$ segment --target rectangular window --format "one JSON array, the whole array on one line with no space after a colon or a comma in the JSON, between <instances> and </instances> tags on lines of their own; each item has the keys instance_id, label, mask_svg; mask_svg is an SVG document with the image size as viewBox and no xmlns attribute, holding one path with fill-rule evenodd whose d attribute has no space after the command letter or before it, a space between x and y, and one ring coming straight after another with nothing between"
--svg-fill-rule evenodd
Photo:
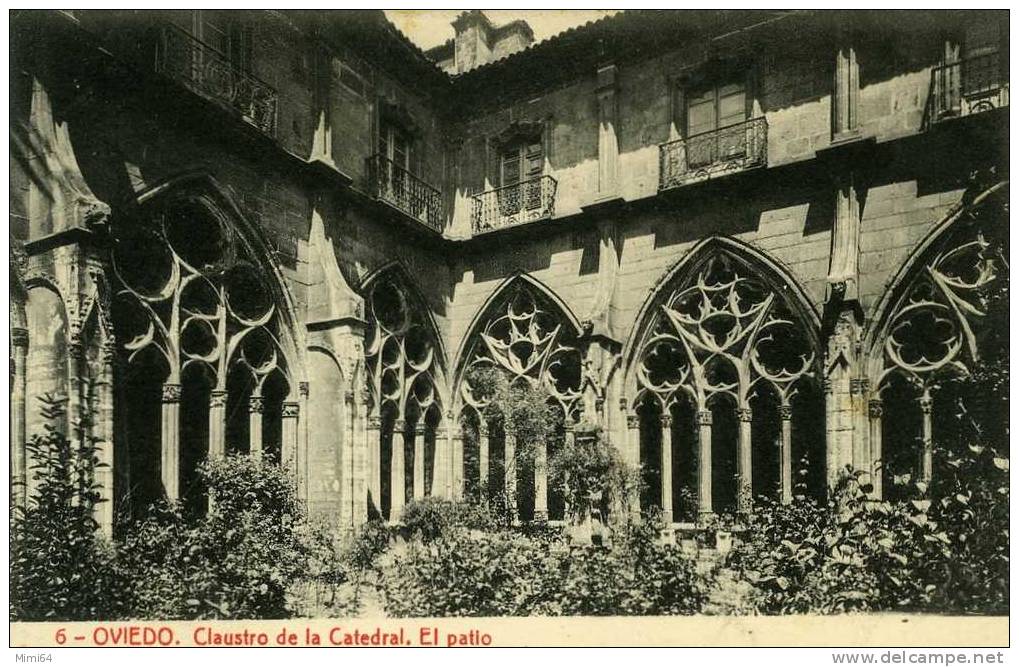
<instances>
[{"instance_id":1,"label":"rectangular window","mask_svg":"<svg viewBox=\"0 0 1019 667\"><path fill-rule=\"evenodd\" d=\"M383 159L379 164L379 186L384 192L397 201L404 202L407 196L407 175L410 170L411 141L409 135L401 128L391 123L382 122L379 134L379 154Z\"/></svg>"},{"instance_id":2,"label":"rectangular window","mask_svg":"<svg viewBox=\"0 0 1019 667\"><path fill-rule=\"evenodd\" d=\"M522 209L533 210L541 207L541 178L543 171L543 147L539 140L516 144L507 148L502 152L500 160L500 183L505 189L500 191L500 205L505 215L510 215Z\"/></svg>"},{"instance_id":3,"label":"rectangular window","mask_svg":"<svg viewBox=\"0 0 1019 667\"><path fill-rule=\"evenodd\" d=\"M241 12L225 10L195 10L193 20L195 38L217 52L240 70L250 72L251 67L252 35L250 27L241 18Z\"/></svg>"},{"instance_id":4,"label":"rectangular window","mask_svg":"<svg viewBox=\"0 0 1019 667\"><path fill-rule=\"evenodd\" d=\"M740 81L692 89L687 96L686 115L687 159L691 168L712 164L720 160L730 159L742 155L746 149L746 136L742 127L736 127L747 121L747 111L745 85Z\"/></svg>"}]
</instances>

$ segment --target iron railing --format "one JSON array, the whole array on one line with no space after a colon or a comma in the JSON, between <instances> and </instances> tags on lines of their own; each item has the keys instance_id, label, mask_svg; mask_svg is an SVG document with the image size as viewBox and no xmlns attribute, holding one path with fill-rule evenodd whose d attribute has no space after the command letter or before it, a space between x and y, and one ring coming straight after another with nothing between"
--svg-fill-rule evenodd
<instances>
[{"instance_id":1,"label":"iron railing","mask_svg":"<svg viewBox=\"0 0 1019 667\"><path fill-rule=\"evenodd\" d=\"M761 117L660 145L660 190L678 186L760 166L767 165L767 120Z\"/></svg>"},{"instance_id":2,"label":"iron railing","mask_svg":"<svg viewBox=\"0 0 1019 667\"><path fill-rule=\"evenodd\" d=\"M928 104L928 119L933 123L948 119L970 115L1009 105L1007 64L996 51L945 65L933 69Z\"/></svg>"},{"instance_id":3,"label":"iron railing","mask_svg":"<svg viewBox=\"0 0 1019 667\"><path fill-rule=\"evenodd\" d=\"M367 169L371 194L378 199L386 202L430 228L441 233L443 229L443 210L440 191L426 183L384 156L377 154L367 159Z\"/></svg>"},{"instance_id":4,"label":"iron railing","mask_svg":"<svg viewBox=\"0 0 1019 667\"><path fill-rule=\"evenodd\" d=\"M557 181L552 176L543 176L477 194L472 197L472 228L475 233L479 233L549 218L554 214Z\"/></svg>"},{"instance_id":5,"label":"iron railing","mask_svg":"<svg viewBox=\"0 0 1019 667\"><path fill-rule=\"evenodd\" d=\"M243 70L227 56L216 49L198 40L188 33L174 26L166 25L160 29L156 50L155 70L173 78L197 94L221 103L239 114L242 119L268 135L274 136L276 131L278 103L278 95L275 89L251 74Z\"/></svg>"}]
</instances>

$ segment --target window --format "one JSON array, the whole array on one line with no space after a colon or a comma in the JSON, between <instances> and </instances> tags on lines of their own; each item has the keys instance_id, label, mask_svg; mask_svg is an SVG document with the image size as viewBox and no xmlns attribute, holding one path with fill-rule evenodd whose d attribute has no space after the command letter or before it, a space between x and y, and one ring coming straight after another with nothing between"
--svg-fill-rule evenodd
<instances>
[{"instance_id":1,"label":"window","mask_svg":"<svg viewBox=\"0 0 1019 667\"><path fill-rule=\"evenodd\" d=\"M744 123L747 119L746 91L743 82L732 82L692 89L687 97L686 112L686 136L688 140L688 161L691 167L701 166L743 155L746 149L745 132L740 128L732 132L717 132Z\"/></svg>"},{"instance_id":2,"label":"window","mask_svg":"<svg viewBox=\"0 0 1019 667\"><path fill-rule=\"evenodd\" d=\"M411 139L408 132L394 123L383 120L379 133L379 144L378 151L381 158L379 162L379 183L380 193L405 206L409 204L407 197L408 179L411 163Z\"/></svg>"},{"instance_id":3,"label":"window","mask_svg":"<svg viewBox=\"0 0 1019 667\"><path fill-rule=\"evenodd\" d=\"M543 171L544 152L540 140L528 140L505 147L500 156L500 195L500 205L505 215L512 215L521 210L533 210L541 207L541 178Z\"/></svg>"},{"instance_id":4,"label":"window","mask_svg":"<svg viewBox=\"0 0 1019 667\"><path fill-rule=\"evenodd\" d=\"M193 30L196 38L222 55L233 65L243 71L250 71L252 41L250 28L240 18L240 12L221 10L195 10L193 17Z\"/></svg>"},{"instance_id":5,"label":"window","mask_svg":"<svg viewBox=\"0 0 1019 667\"><path fill-rule=\"evenodd\" d=\"M999 48L1001 40L998 23L993 20L977 20L970 24L966 28L962 46L962 94L968 97L995 90L1000 86L1001 80L999 74Z\"/></svg>"}]
</instances>

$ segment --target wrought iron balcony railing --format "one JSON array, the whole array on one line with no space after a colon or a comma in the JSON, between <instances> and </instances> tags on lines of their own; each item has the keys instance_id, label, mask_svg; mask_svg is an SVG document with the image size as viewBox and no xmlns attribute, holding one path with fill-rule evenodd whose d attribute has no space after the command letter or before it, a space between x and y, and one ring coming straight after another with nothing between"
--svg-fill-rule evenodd
<instances>
[{"instance_id":1,"label":"wrought iron balcony railing","mask_svg":"<svg viewBox=\"0 0 1019 667\"><path fill-rule=\"evenodd\" d=\"M933 70L928 105L928 118L932 123L982 112L1009 105L1007 62L996 51L938 67Z\"/></svg>"},{"instance_id":2,"label":"wrought iron balcony railing","mask_svg":"<svg viewBox=\"0 0 1019 667\"><path fill-rule=\"evenodd\" d=\"M367 159L367 167L371 194L378 199L387 202L407 215L439 233L443 232L443 210L440 191L426 183L384 156L378 154Z\"/></svg>"},{"instance_id":3,"label":"wrought iron balcony railing","mask_svg":"<svg viewBox=\"0 0 1019 667\"><path fill-rule=\"evenodd\" d=\"M542 176L515 184L480 193L472 197L472 227L474 234L549 218L554 214L557 181L550 176Z\"/></svg>"},{"instance_id":4,"label":"wrought iron balcony railing","mask_svg":"<svg viewBox=\"0 0 1019 667\"><path fill-rule=\"evenodd\" d=\"M761 117L660 145L660 190L671 188L735 172L767 165L767 120Z\"/></svg>"},{"instance_id":5,"label":"wrought iron balcony railing","mask_svg":"<svg viewBox=\"0 0 1019 667\"><path fill-rule=\"evenodd\" d=\"M156 50L155 70L173 78L197 94L221 103L240 115L243 120L270 136L275 136L277 119L278 95L276 90L256 77L237 66L229 57L212 47L198 40L186 32L173 26L163 26L160 32Z\"/></svg>"}]
</instances>

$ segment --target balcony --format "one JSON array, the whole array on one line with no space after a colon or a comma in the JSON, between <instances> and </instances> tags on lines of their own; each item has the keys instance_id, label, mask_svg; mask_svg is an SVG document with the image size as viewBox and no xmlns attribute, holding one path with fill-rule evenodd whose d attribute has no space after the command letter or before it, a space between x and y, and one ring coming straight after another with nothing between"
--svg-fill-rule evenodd
<instances>
[{"instance_id":1,"label":"balcony","mask_svg":"<svg viewBox=\"0 0 1019 667\"><path fill-rule=\"evenodd\" d=\"M472 229L474 233L481 233L550 218L554 213L557 181L550 176L542 176L472 196Z\"/></svg>"},{"instance_id":2,"label":"balcony","mask_svg":"<svg viewBox=\"0 0 1019 667\"><path fill-rule=\"evenodd\" d=\"M660 145L660 176L659 191L767 165L767 120L762 117Z\"/></svg>"},{"instance_id":3,"label":"balcony","mask_svg":"<svg viewBox=\"0 0 1019 667\"><path fill-rule=\"evenodd\" d=\"M392 161L381 155L376 155L367 159L367 170L371 195L377 199L387 203L418 222L439 233L443 231L443 220L441 196L440 191L426 183Z\"/></svg>"},{"instance_id":4,"label":"balcony","mask_svg":"<svg viewBox=\"0 0 1019 667\"><path fill-rule=\"evenodd\" d=\"M938 67L933 70L929 97L927 118L932 123L966 116L1008 106L1009 98L1007 64L998 53L994 52Z\"/></svg>"},{"instance_id":5,"label":"balcony","mask_svg":"<svg viewBox=\"0 0 1019 667\"><path fill-rule=\"evenodd\" d=\"M155 70L174 79L197 94L220 104L239 115L242 120L270 136L275 136L277 119L278 95L275 89L239 67L224 54L196 39L186 32L173 26L162 26L156 47Z\"/></svg>"}]
</instances>

